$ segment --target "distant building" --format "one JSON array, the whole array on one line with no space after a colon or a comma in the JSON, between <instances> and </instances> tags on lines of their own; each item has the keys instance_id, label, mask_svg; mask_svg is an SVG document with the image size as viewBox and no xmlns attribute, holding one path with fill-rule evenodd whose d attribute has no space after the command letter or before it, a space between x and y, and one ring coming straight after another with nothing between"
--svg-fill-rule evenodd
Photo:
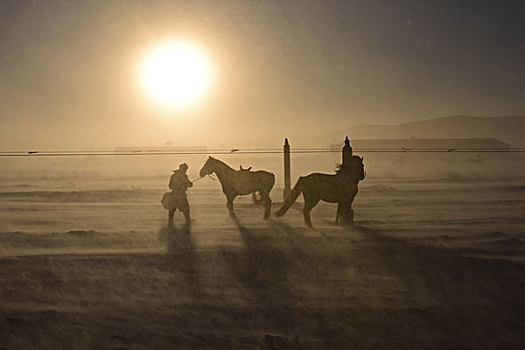
<instances>
[{"instance_id":1,"label":"distant building","mask_svg":"<svg viewBox=\"0 0 525 350\"><path fill-rule=\"evenodd\" d=\"M351 145L354 151L365 150L452 150L503 150L511 148L508 144L493 138L472 138L450 139L421 139L411 138L409 139L372 139L356 140L350 139ZM340 149L344 146L344 142L329 145L330 149Z\"/></svg>"},{"instance_id":2,"label":"distant building","mask_svg":"<svg viewBox=\"0 0 525 350\"><path fill-rule=\"evenodd\" d=\"M207 152L207 146L186 146L182 147L170 146L145 147L131 147L125 146L127 147L116 147L114 152Z\"/></svg>"}]
</instances>

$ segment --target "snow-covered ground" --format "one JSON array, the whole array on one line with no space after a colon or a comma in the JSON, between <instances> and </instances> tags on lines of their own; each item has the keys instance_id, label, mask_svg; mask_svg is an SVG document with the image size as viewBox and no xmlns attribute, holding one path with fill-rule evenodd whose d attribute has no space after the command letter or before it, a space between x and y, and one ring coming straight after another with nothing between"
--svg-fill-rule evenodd
<instances>
[{"instance_id":1,"label":"snow-covered ground","mask_svg":"<svg viewBox=\"0 0 525 350\"><path fill-rule=\"evenodd\" d=\"M402 154L365 154L366 177L354 202L355 225L352 230L334 226L335 204L320 203L312 212L313 229L304 228L301 209L302 199L281 219L262 220L263 209L251 203L249 195L234 201L238 220L229 220L219 183L208 178L197 181L188 194L194 220L190 229L184 228L182 215L176 214L174 228L167 228L167 213L160 204L171 170L184 160L190 165L189 177L194 180L206 156L176 157L37 158L7 159L0 179L0 348L125 348L230 349L299 348L303 349L418 348L523 348L525 321L525 178L523 154ZM282 200L282 158L278 155L230 155L219 157L236 168L240 165L273 171L278 179L272 194L275 211ZM310 172L333 172L339 153L314 155L292 154L292 181Z\"/></svg>"}]
</instances>

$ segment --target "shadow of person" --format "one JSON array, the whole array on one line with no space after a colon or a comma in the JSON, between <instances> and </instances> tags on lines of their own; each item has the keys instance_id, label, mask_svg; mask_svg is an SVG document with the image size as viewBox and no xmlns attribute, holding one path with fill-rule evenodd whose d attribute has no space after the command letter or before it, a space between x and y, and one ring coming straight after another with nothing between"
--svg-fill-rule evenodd
<instances>
[{"instance_id":1,"label":"shadow of person","mask_svg":"<svg viewBox=\"0 0 525 350\"><path fill-rule=\"evenodd\" d=\"M167 257L166 262L171 272L182 277L188 287L188 289L192 295L200 295L200 285L198 277L198 265L197 260L196 247L191 234L191 226L187 225L179 228L173 225L169 225L161 229L159 237L166 242L167 252Z\"/></svg>"}]
</instances>

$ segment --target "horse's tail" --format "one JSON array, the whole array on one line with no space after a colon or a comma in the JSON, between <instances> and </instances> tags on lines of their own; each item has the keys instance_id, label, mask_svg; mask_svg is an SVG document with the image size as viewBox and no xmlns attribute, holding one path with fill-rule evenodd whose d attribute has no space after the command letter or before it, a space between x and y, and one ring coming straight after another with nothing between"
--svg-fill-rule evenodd
<instances>
[{"instance_id":1,"label":"horse's tail","mask_svg":"<svg viewBox=\"0 0 525 350\"><path fill-rule=\"evenodd\" d=\"M304 177L300 177L290 193L285 199L282 205L279 209L274 215L277 217L280 217L284 215L293 204L296 200L297 198L302 192Z\"/></svg>"}]
</instances>

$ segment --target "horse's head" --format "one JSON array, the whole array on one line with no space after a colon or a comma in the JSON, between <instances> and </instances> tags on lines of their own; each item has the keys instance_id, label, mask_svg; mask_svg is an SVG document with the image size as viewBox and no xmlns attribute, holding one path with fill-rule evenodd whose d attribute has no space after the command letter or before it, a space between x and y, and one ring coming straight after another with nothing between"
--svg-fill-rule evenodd
<instances>
[{"instance_id":1,"label":"horse's head","mask_svg":"<svg viewBox=\"0 0 525 350\"><path fill-rule=\"evenodd\" d=\"M207 175L211 174L215 171L214 168L215 159L213 157L209 156L209 157L201 169L199 173L200 177L203 177Z\"/></svg>"},{"instance_id":2,"label":"horse's head","mask_svg":"<svg viewBox=\"0 0 525 350\"><path fill-rule=\"evenodd\" d=\"M343 164L339 165L336 171L338 175L339 174L350 177L357 180L363 180L366 175L364 168L363 157L352 156L348 162Z\"/></svg>"}]
</instances>

